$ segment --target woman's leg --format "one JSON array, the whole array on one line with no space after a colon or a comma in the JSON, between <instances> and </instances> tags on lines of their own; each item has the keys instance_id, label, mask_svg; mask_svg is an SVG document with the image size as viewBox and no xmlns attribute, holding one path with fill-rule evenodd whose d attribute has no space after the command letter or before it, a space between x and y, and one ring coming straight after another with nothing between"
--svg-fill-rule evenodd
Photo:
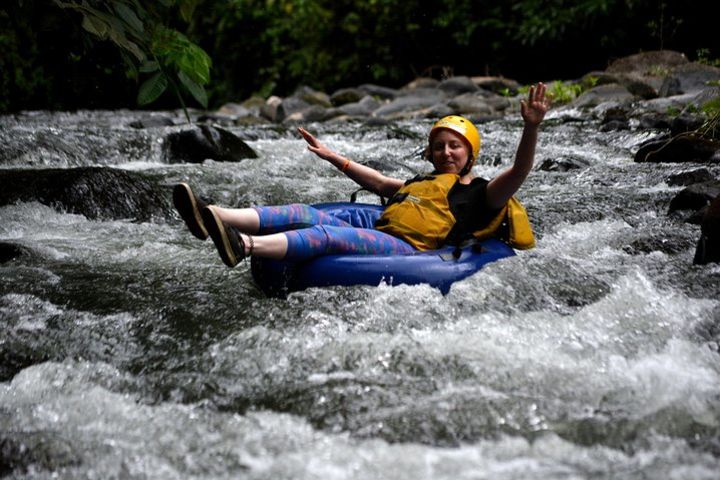
<instances>
[{"instance_id":1,"label":"woman's leg","mask_svg":"<svg viewBox=\"0 0 720 480\"><path fill-rule=\"evenodd\" d=\"M282 234L287 238L286 250L283 258L294 261L305 260L327 254L400 254L411 253L416 251L411 245L395 237L373 229L365 229L350 227L340 227L328 225L318 225L310 228L289 231Z\"/></svg>"},{"instance_id":2,"label":"woman's leg","mask_svg":"<svg viewBox=\"0 0 720 480\"><path fill-rule=\"evenodd\" d=\"M265 235L317 225L351 226L350 224L324 212L304 204L288 204L290 205L233 209L235 208L225 208L213 205L211 207L226 224L234 227L244 233Z\"/></svg>"}]
</instances>

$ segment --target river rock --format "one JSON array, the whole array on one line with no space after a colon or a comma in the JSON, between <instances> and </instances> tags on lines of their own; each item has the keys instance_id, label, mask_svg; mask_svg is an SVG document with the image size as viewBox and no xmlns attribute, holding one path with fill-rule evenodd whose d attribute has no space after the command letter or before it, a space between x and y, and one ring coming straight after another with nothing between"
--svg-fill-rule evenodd
<instances>
[{"instance_id":1,"label":"river rock","mask_svg":"<svg viewBox=\"0 0 720 480\"><path fill-rule=\"evenodd\" d=\"M669 176L665 182L670 186L687 186L692 184L713 181L714 179L713 175L705 168L695 169L695 170L681 172Z\"/></svg>"},{"instance_id":2,"label":"river rock","mask_svg":"<svg viewBox=\"0 0 720 480\"><path fill-rule=\"evenodd\" d=\"M572 170L583 169L590 166L590 162L580 157L565 157L556 159L547 158L542 161L537 168L538 170L550 172L566 172Z\"/></svg>"},{"instance_id":3,"label":"river rock","mask_svg":"<svg viewBox=\"0 0 720 480\"><path fill-rule=\"evenodd\" d=\"M716 153L720 150L720 142L686 136L681 136L669 139L653 140L642 145L635 155L634 161L641 163L645 162L658 163L699 162L699 163L708 162L709 163L718 161Z\"/></svg>"},{"instance_id":4,"label":"river rock","mask_svg":"<svg viewBox=\"0 0 720 480\"><path fill-rule=\"evenodd\" d=\"M626 74L659 75L670 71L681 65L689 63L689 61L685 55L678 52L667 50L653 51L643 52L618 59L614 61L607 67L606 72L613 74Z\"/></svg>"},{"instance_id":5,"label":"river rock","mask_svg":"<svg viewBox=\"0 0 720 480\"><path fill-rule=\"evenodd\" d=\"M16 170L0 170L0 183L4 186L0 191L0 205L6 205L18 202L36 201L69 212L83 215L90 219L134 219L140 221L147 221L154 217L169 217L171 210L168 199L159 186L139 173L104 167L83 167L70 169Z\"/></svg>"},{"instance_id":6,"label":"river rock","mask_svg":"<svg viewBox=\"0 0 720 480\"><path fill-rule=\"evenodd\" d=\"M447 95L452 97L466 93L472 93L476 92L480 89L469 77L463 76L455 76L441 81L437 88L438 88L447 94Z\"/></svg>"},{"instance_id":7,"label":"river rock","mask_svg":"<svg viewBox=\"0 0 720 480\"><path fill-rule=\"evenodd\" d=\"M494 110L488 103L484 97L474 93L465 93L454 98L446 104L456 113L461 114L491 114Z\"/></svg>"},{"instance_id":8,"label":"river rock","mask_svg":"<svg viewBox=\"0 0 720 480\"><path fill-rule=\"evenodd\" d=\"M329 95L324 92L318 91L308 86L301 86L294 92L293 96L302 100L308 104L320 106L325 108L329 108L333 106Z\"/></svg>"},{"instance_id":9,"label":"river rock","mask_svg":"<svg viewBox=\"0 0 720 480\"><path fill-rule=\"evenodd\" d=\"M697 211L705 207L720 194L720 181L712 180L704 182L692 184L681 191L673 197L670 203L668 213L671 213L680 210L692 210Z\"/></svg>"},{"instance_id":10,"label":"river rock","mask_svg":"<svg viewBox=\"0 0 720 480\"><path fill-rule=\"evenodd\" d=\"M716 196L712 201L706 210L703 217L701 225L701 236L697 245L693 263L702 265L713 262L720 262L720 196Z\"/></svg>"},{"instance_id":11,"label":"river rock","mask_svg":"<svg viewBox=\"0 0 720 480\"><path fill-rule=\"evenodd\" d=\"M283 99L277 108L275 122L281 122L293 114L307 109L312 105L300 98L291 96Z\"/></svg>"},{"instance_id":12,"label":"river rock","mask_svg":"<svg viewBox=\"0 0 720 480\"><path fill-rule=\"evenodd\" d=\"M433 89L437 88L441 81L430 77L419 77L404 85L401 89L401 91L415 90L420 89Z\"/></svg>"},{"instance_id":13,"label":"river rock","mask_svg":"<svg viewBox=\"0 0 720 480\"><path fill-rule=\"evenodd\" d=\"M517 95L521 86L517 81L503 77L487 76L478 76L474 77L471 77L472 81L481 89L493 92L497 94L514 96Z\"/></svg>"},{"instance_id":14,"label":"river rock","mask_svg":"<svg viewBox=\"0 0 720 480\"><path fill-rule=\"evenodd\" d=\"M407 91L387 104L382 106L374 112L375 116L396 118L411 117L419 111L430 107L445 100L446 98L443 92L437 89L417 89Z\"/></svg>"},{"instance_id":15,"label":"river rock","mask_svg":"<svg viewBox=\"0 0 720 480\"><path fill-rule=\"evenodd\" d=\"M398 90L387 87L370 84L361 84L358 88L367 94L373 97L384 100L391 100L398 96Z\"/></svg>"},{"instance_id":16,"label":"river rock","mask_svg":"<svg viewBox=\"0 0 720 480\"><path fill-rule=\"evenodd\" d=\"M172 118L164 116L152 116L152 117L140 119L129 123L128 126L138 129L159 128L171 126L174 126L174 121Z\"/></svg>"},{"instance_id":17,"label":"river rock","mask_svg":"<svg viewBox=\"0 0 720 480\"><path fill-rule=\"evenodd\" d=\"M705 119L699 115L695 114L682 114L672 118L670 125L670 136L676 136L683 133L694 131L701 127L705 121Z\"/></svg>"},{"instance_id":18,"label":"river rock","mask_svg":"<svg viewBox=\"0 0 720 480\"><path fill-rule=\"evenodd\" d=\"M638 119L638 128L642 130L651 130L649 129L662 130L669 129L672 120L669 115L655 112L648 112L640 115Z\"/></svg>"},{"instance_id":19,"label":"river rock","mask_svg":"<svg viewBox=\"0 0 720 480\"><path fill-rule=\"evenodd\" d=\"M20 257L25 256L29 256L32 252L26 247L15 243L7 242L0 242L0 264L6 263Z\"/></svg>"},{"instance_id":20,"label":"river rock","mask_svg":"<svg viewBox=\"0 0 720 480\"><path fill-rule=\"evenodd\" d=\"M260 114L265 118L274 123L277 119L277 111L282 102L281 98L277 96L270 96L261 107Z\"/></svg>"},{"instance_id":21,"label":"river rock","mask_svg":"<svg viewBox=\"0 0 720 480\"><path fill-rule=\"evenodd\" d=\"M633 100L634 96L622 85L618 84L608 84L594 87L584 92L570 103L570 106L578 108L591 108L607 102L615 102L619 104L627 103Z\"/></svg>"},{"instance_id":22,"label":"river rock","mask_svg":"<svg viewBox=\"0 0 720 480\"><path fill-rule=\"evenodd\" d=\"M381 106L381 103L373 97L369 95L365 95L360 101L351 103L344 104L338 108L339 111L346 115L357 117L366 117L370 115Z\"/></svg>"},{"instance_id":23,"label":"river rock","mask_svg":"<svg viewBox=\"0 0 720 480\"><path fill-rule=\"evenodd\" d=\"M200 163L207 159L234 162L247 158L257 158L257 153L241 139L231 132L216 126L200 125L193 128L169 134L165 140L164 153L166 160L170 163Z\"/></svg>"},{"instance_id":24,"label":"river rock","mask_svg":"<svg viewBox=\"0 0 720 480\"><path fill-rule=\"evenodd\" d=\"M339 90L338 90L331 95L330 99L333 105L338 107L346 104L359 102L359 101L368 94L366 92L358 88L344 88Z\"/></svg>"},{"instance_id":25,"label":"river rock","mask_svg":"<svg viewBox=\"0 0 720 480\"><path fill-rule=\"evenodd\" d=\"M710 82L716 82L720 80L720 68L693 62L688 64L681 65L673 69L672 73L669 74L666 81L667 85L663 85L669 92L676 91L679 93L688 93L701 91L709 87Z\"/></svg>"}]
</instances>

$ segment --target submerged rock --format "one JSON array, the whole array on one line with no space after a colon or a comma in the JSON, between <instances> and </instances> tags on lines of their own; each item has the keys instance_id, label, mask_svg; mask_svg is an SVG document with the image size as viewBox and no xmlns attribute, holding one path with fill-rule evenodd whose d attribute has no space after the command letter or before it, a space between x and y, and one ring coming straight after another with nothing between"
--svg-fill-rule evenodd
<instances>
[{"instance_id":1,"label":"submerged rock","mask_svg":"<svg viewBox=\"0 0 720 480\"><path fill-rule=\"evenodd\" d=\"M698 183L707 182L714 180L713 176L708 169L704 168L682 172L669 176L666 182L669 186L686 186Z\"/></svg>"},{"instance_id":2,"label":"submerged rock","mask_svg":"<svg viewBox=\"0 0 720 480\"><path fill-rule=\"evenodd\" d=\"M0 183L4 186L0 191L0 205L6 205L18 202L36 201L56 208L60 210L83 215L90 219L133 219L145 222L153 217L168 217L171 210L168 200L158 185L139 173L120 170L104 167L83 167L70 169L18 170L0 170Z\"/></svg>"},{"instance_id":3,"label":"submerged rock","mask_svg":"<svg viewBox=\"0 0 720 480\"><path fill-rule=\"evenodd\" d=\"M720 194L720 181L710 181L693 184L687 187L681 191L671 200L669 208L669 213L679 210L699 210L705 207Z\"/></svg>"},{"instance_id":4,"label":"submerged rock","mask_svg":"<svg viewBox=\"0 0 720 480\"><path fill-rule=\"evenodd\" d=\"M30 255L31 251L27 248L21 245L15 243L5 242L0 242L0 264L9 262L19 257L24 256Z\"/></svg>"},{"instance_id":5,"label":"submerged rock","mask_svg":"<svg viewBox=\"0 0 720 480\"><path fill-rule=\"evenodd\" d=\"M242 140L230 131L215 126L205 125L200 125L190 129L172 133L166 137L164 154L166 159L169 163L200 163L207 159L212 159L218 161L239 161L246 158L257 158L257 153Z\"/></svg>"}]
</instances>

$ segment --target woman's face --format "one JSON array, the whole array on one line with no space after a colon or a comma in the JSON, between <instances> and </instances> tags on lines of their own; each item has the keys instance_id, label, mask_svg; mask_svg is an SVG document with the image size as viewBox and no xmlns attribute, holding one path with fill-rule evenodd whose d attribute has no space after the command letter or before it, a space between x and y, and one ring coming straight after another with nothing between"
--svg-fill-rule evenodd
<instances>
[{"instance_id":1,"label":"woman's face","mask_svg":"<svg viewBox=\"0 0 720 480\"><path fill-rule=\"evenodd\" d=\"M469 160L470 156L470 150L463 138L459 134L447 129L442 129L435 134L430 145L431 160L436 170L441 173L452 173L459 174Z\"/></svg>"}]
</instances>

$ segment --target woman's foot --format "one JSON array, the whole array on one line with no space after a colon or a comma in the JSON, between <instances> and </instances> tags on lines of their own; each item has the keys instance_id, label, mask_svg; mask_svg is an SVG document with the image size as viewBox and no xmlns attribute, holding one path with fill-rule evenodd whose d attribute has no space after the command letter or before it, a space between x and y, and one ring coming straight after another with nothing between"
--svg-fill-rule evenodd
<instances>
[{"instance_id":1,"label":"woman's foot","mask_svg":"<svg viewBox=\"0 0 720 480\"><path fill-rule=\"evenodd\" d=\"M201 213L203 222L218 251L221 258L228 267L234 267L245 258L245 245L243 239L236 229L225 224L212 208L204 208Z\"/></svg>"},{"instance_id":2,"label":"woman's foot","mask_svg":"<svg viewBox=\"0 0 720 480\"><path fill-rule=\"evenodd\" d=\"M184 183L176 184L173 190L173 202L176 209L192 234L199 239L204 240L208 237L208 231L204 224L201 214L201 210L207 206L206 202L195 196L188 184Z\"/></svg>"}]
</instances>

